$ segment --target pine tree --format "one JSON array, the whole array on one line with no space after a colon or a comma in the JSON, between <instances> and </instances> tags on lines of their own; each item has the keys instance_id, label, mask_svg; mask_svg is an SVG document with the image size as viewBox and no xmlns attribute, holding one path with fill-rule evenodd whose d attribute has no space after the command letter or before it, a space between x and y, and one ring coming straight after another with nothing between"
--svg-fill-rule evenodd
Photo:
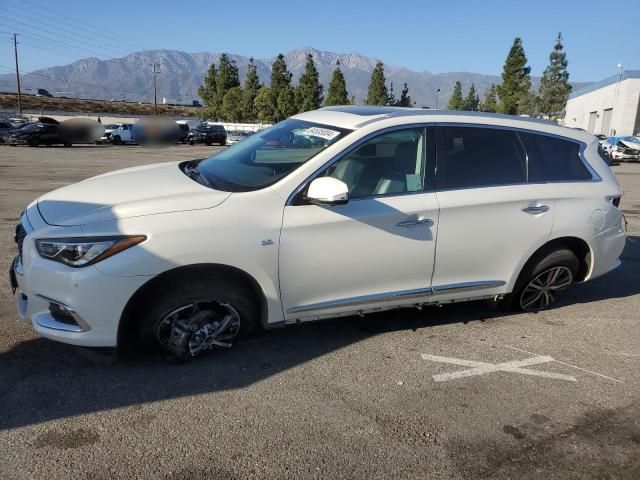
<instances>
[{"instance_id":1,"label":"pine tree","mask_svg":"<svg viewBox=\"0 0 640 480\"><path fill-rule=\"evenodd\" d=\"M273 90L269 87L262 87L259 91L254 101L254 104L258 120L263 123L275 123L277 114L277 100L274 96Z\"/></svg>"},{"instance_id":2,"label":"pine tree","mask_svg":"<svg viewBox=\"0 0 640 480\"><path fill-rule=\"evenodd\" d=\"M484 99L480 106L480 110L484 112L489 112L496 113L498 105L497 102L497 97L496 88L495 84L491 84L490 88L486 91Z\"/></svg>"},{"instance_id":3,"label":"pine tree","mask_svg":"<svg viewBox=\"0 0 640 480\"><path fill-rule=\"evenodd\" d=\"M227 54L223 53L220 57L216 80L216 86L218 102L221 104L227 91L232 88L241 86L240 85L238 70L235 60L230 60Z\"/></svg>"},{"instance_id":4,"label":"pine tree","mask_svg":"<svg viewBox=\"0 0 640 480\"><path fill-rule=\"evenodd\" d=\"M328 87L327 95L325 99L325 105L347 105L349 102L345 79L340 67L340 61L337 60L335 69Z\"/></svg>"},{"instance_id":5,"label":"pine tree","mask_svg":"<svg viewBox=\"0 0 640 480\"><path fill-rule=\"evenodd\" d=\"M205 108L204 117L217 118L218 103L217 100L217 90L216 85L217 71L215 63L212 63L205 77L204 82L198 89L198 94L203 100Z\"/></svg>"},{"instance_id":6,"label":"pine tree","mask_svg":"<svg viewBox=\"0 0 640 480\"><path fill-rule=\"evenodd\" d=\"M569 76L567 69L568 63L566 58L566 54L563 50L562 39L561 33L559 33L553 50L549 57L550 62L543 74L540 85L539 92L540 100L539 105L541 113L545 114L551 118L557 118L564 107L567 101L572 88L568 82Z\"/></svg>"},{"instance_id":7,"label":"pine tree","mask_svg":"<svg viewBox=\"0 0 640 480\"><path fill-rule=\"evenodd\" d=\"M300 77L298 86L299 98L298 105L300 113L301 112L318 109L321 106L323 98L323 87L319 81L319 75L314 62L312 53L308 53L306 59L305 71Z\"/></svg>"},{"instance_id":8,"label":"pine tree","mask_svg":"<svg viewBox=\"0 0 640 480\"><path fill-rule=\"evenodd\" d=\"M245 121L252 122L257 119L257 112L255 106L255 100L261 87L255 63L252 56L249 61L247 72L244 84L242 102L243 118Z\"/></svg>"},{"instance_id":9,"label":"pine tree","mask_svg":"<svg viewBox=\"0 0 640 480\"><path fill-rule=\"evenodd\" d=\"M462 94L462 87L460 81L456 81L454 88L453 93L448 103L447 108L449 110L462 110L464 101Z\"/></svg>"},{"instance_id":10,"label":"pine tree","mask_svg":"<svg viewBox=\"0 0 640 480\"><path fill-rule=\"evenodd\" d=\"M403 89L399 100L395 102L396 107L397 106L404 107L411 107L412 103L410 95L408 95L409 89L407 83L404 83Z\"/></svg>"},{"instance_id":11,"label":"pine tree","mask_svg":"<svg viewBox=\"0 0 640 480\"><path fill-rule=\"evenodd\" d=\"M393 83L391 83L390 86L389 92L387 98L386 104L384 105L395 106L396 104L396 99L395 97Z\"/></svg>"},{"instance_id":12,"label":"pine tree","mask_svg":"<svg viewBox=\"0 0 640 480\"><path fill-rule=\"evenodd\" d=\"M470 111L478 111L480 102L479 97L475 88L475 85L472 83L467 95L463 102L463 110Z\"/></svg>"},{"instance_id":13,"label":"pine tree","mask_svg":"<svg viewBox=\"0 0 640 480\"><path fill-rule=\"evenodd\" d=\"M382 62L378 62L372 72L366 100L366 105L386 105L388 101L388 92L385 84L384 67Z\"/></svg>"},{"instance_id":14,"label":"pine tree","mask_svg":"<svg viewBox=\"0 0 640 480\"><path fill-rule=\"evenodd\" d=\"M283 54L279 54L272 65L270 81L270 87L276 95L276 98L282 89L289 86L291 82L292 74L287 69L286 63Z\"/></svg>"},{"instance_id":15,"label":"pine tree","mask_svg":"<svg viewBox=\"0 0 640 480\"><path fill-rule=\"evenodd\" d=\"M502 84L497 87L497 92L500 98L499 109L502 113L511 114L515 114L519 112L519 105L527 98L531 87L530 68L526 66L527 60L522 44L522 40L518 37L516 37L507 57L504 66L502 76Z\"/></svg>"},{"instance_id":16,"label":"pine tree","mask_svg":"<svg viewBox=\"0 0 640 480\"><path fill-rule=\"evenodd\" d=\"M228 89L223 98L220 111L220 116L224 121L231 122L241 122L244 118L243 107L242 109L243 92L241 87L238 86Z\"/></svg>"},{"instance_id":17,"label":"pine tree","mask_svg":"<svg viewBox=\"0 0 640 480\"><path fill-rule=\"evenodd\" d=\"M298 105L296 99L296 90L290 85L289 85L282 88L278 94L277 100L276 121L280 121L298 113Z\"/></svg>"}]
</instances>

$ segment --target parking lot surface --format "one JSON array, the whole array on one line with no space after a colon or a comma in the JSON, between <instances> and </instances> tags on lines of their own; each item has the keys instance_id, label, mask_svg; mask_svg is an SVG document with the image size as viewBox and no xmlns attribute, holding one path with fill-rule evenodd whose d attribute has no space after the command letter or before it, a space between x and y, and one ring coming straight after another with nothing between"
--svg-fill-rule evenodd
<instances>
[{"instance_id":1,"label":"parking lot surface","mask_svg":"<svg viewBox=\"0 0 640 480\"><path fill-rule=\"evenodd\" d=\"M619 269L592 282L575 286L557 308L537 314L506 314L485 301L313 323L270 332L187 363L177 363L162 356L115 358L106 354L83 350L37 337L26 324L18 323L6 273L0 281L0 479L85 479L404 478L640 478L640 164L622 164L614 169L626 193L621 205L629 222L629 239ZM12 234L22 208L42 193L103 172L136 165L208 156L219 147L179 146L157 150L138 147L76 146L69 148L0 148L0 263L5 273L16 251Z\"/></svg>"}]
</instances>

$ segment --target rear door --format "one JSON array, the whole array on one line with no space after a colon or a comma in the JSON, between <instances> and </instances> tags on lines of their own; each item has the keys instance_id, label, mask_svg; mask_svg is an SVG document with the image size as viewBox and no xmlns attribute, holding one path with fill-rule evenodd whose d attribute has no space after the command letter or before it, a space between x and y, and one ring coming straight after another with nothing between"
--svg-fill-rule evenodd
<instances>
[{"instance_id":1,"label":"rear door","mask_svg":"<svg viewBox=\"0 0 640 480\"><path fill-rule=\"evenodd\" d=\"M425 302L429 299L438 224L438 205L434 189L434 128L406 128L378 134L343 155L319 175L336 177L349 186L350 198L348 204L333 206L319 206L305 203L302 192L290 205L285 207L280 243L280 279L284 313L287 320L314 318L339 312L363 310L384 306Z\"/></svg>"},{"instance_id":2,"label":"rear door","mask_svg":"<svg viewBox=\"0 0 640 480\"><path fill-rule=\"evenodd\" d=\"M437 167L437 194L440 207L438 246L433 280L434 300L452 299L480 295L491 295L503 292L523 259L548 239L553 225L554 205L553 194L549 186L543 183L527 184L527 158L519 137L514 130L470 125L443 125L437 127L438 148Z\"/></svg>"}]
</instances>

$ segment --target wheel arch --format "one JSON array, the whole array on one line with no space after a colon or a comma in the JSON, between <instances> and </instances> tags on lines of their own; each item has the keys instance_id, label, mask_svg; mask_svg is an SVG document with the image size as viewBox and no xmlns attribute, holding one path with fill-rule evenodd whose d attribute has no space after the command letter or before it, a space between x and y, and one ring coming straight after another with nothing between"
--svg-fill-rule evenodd
<instances>
[{"instance_id":1,"label":"wheel arch","mask_svg":"<svg viewBox=\"0 0 640 480\"><path fill-rule=\"evenodd\" d=\"M265 327L268 317L268 303L262 288L255 278L246 272L236 267L222 264L213 264L203 263L181 266L168 270L152 278L140 287L136 291L130 298L122 312L118 326L117 343L119 347L129 347L133 345L140 322L138 313L148 301L152 301L155 292L165 285L179 282L186 277L195 275L210 276L217 276L239 281L253 297L258 304L260 315L260 324Z\"/></svg>"},{"instance_id":2,"label":"wheel arch","mask_svg":"<svg viewBox=\"0 0 640 480\"><path fill-rule=\"evenodd\" d=\"M580 282L585 280L590 273L593 263L592 250L588 243L583 239L575 236L564 236L555 238L549 240L534 251L522 265L516 273L513 283L514 290L522 273L528 269L532 263L540 261L543 256L556 249L561 248L567 248L575 254L579 262L579 269L574 280Z\"/></svg>"}]
</instances>

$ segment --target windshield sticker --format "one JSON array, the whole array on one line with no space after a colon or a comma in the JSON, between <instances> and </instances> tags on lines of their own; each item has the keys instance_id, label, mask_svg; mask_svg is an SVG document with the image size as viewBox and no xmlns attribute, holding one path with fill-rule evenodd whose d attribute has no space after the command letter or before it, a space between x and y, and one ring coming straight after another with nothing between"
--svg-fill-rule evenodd
<instances>
[{"instance_id":1,"label":"windshield sticker","mask_svg":"<svg viewBox=\"0 0 640 480\"><path fill-rule=\"evenodd\" d=\"M333 130L324 128L316 127L311 127L301 132L305 135L317 137L327 140L331 140L338 136L340 132Z\"/></svg>"}]
</instances>

